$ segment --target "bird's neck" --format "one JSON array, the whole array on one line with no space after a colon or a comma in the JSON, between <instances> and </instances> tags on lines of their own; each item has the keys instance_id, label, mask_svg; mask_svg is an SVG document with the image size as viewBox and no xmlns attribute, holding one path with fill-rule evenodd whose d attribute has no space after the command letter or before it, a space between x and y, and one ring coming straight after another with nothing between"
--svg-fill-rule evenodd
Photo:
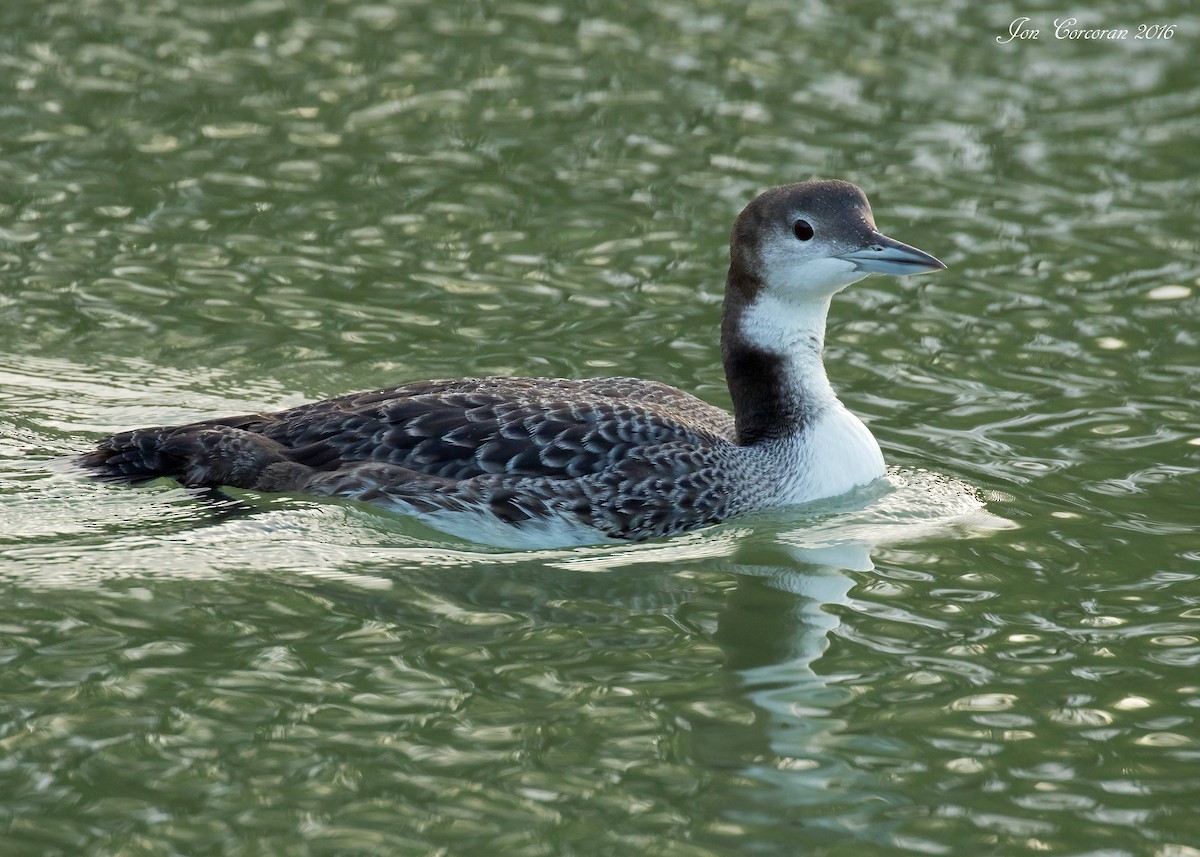
<instances>
[{"instance_id":1,"label":"bird's neck","mask_svg":"<svg viewBox=\"0 0 1200 857\"><path fill-rule=\"evenodd\" d=\"M731 271L724 302L721 335L723 363L734 407L737 442L742 445L752 445L799 434L828 408L840 405L826 375L822 355L830 295L784 300L766 293L761 284L750 281L733 282L736 273Z\"/></svg>"}]
</instances>

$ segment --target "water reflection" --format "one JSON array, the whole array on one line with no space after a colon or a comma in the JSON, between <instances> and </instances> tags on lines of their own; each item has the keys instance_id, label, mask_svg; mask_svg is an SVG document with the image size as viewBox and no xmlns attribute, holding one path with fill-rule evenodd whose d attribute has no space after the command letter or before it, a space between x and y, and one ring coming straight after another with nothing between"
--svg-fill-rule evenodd
<instances>
[{"instance_id":1,"label":"water reflection","mask_svg":"<svg viewBox=\"0 0 1200 857\"><path fill-rule=\"evenodd\" d=\"M710 769L735 769L742 777L713 799L711 810L732 826L753 825L768 814L803 829L806 848L846 840L883 841L887 828L879 795L887 791L884 780L851 764L838 744L849 722L840 709L852 699L853 691L840 682L841 677L819 669L818 663L839 623L855 578L830 566L805 566L781 555L779 565L735 566L739 581L720 616L715 638L726 654L728 693L747 702L753 715L749 722L726 718L693 721L693 749L697 762ZM796 842L780 841L771 853L795 854Z\"/></svg>"},{"instance_id":2,"label":"water reflection","mask_svg":"<svg viewBox=\"0 0 1200 857\"><path fill-rule=\"evenodd\" d=\"M758 828L767 819L785 819L806 829L813 842L885 842L897 822L888 815L903 800L873 768L860 765L846 748L848 719L842 710L854 700L853 678L819 666L847 610L855 610L849 595L873 549L916 541L983 536L1011 525L986 513L970 491L924 474L911 474L881 495L871 513L843 524L836 513L810 526L764 520L762 528L726 527L650 545L568 551L483 554L475 548L442 555L408 546L396 547L377 560L378 575L403 576L402 592L443 615L458 615L471 624L534 623L526 633L582 634L593 648L616 647L591 666L590 681L595 687L620 688L638 698L671 699L686 727L688 760L702 771L738 774L704 791L702 815L728 831L753 826L767 853L794 854L795 843L784 829L768 832ZM316 573L306 586L353 612L364 611L388 623L413 621L415 605L399 603L400 593L345 586L333 576ZM541 681L572 687L574 667L565 662ZM689 640L687 654L664 642L663 620ZM636 666L615 655L640 648L657 652L653 662ZM597 715L588 727L602 746L616 726ZM722 656L709 677L700 653L709 638ZM709 605L715 575L728 576L721 602ZM940 486L942 503L935 512L929 501L930 484ZM681 570L704 567L695 577Z\"/></svg>"},{"instance_id":3,"label":"water reflection","mask_svg":"<svg viewBox=\"0 0 1200 857\"><path fill-rule=\"evenodd\" d=\"M695 721L694 751L698 761L711 768L736 768L748 780L770 789L734 787L712 807L734 826L754 821L766 810L806 829L809 846L846 840L884 842L898 822L887 819L899 798L874 771L852 763L843 745L848 721L840 710L854 699L853 675L840 675L818 664L840 627L843 611L855 609L848 598L858 572L870 570L872 549L916 541L979 536L1011 527L1011 523L986 512L970 490L927 473L891 474L892 488L856 514L832 514L825 521L781 532L769 551L756 542L752 562L740 562L736 550L725 565L739 580L720 615L714 637L725 653L730 692L749 703L755 715L749 722L733 719ZM795 842L780 841L778 853L794 853Z\"/></svg>"}]
</instances>

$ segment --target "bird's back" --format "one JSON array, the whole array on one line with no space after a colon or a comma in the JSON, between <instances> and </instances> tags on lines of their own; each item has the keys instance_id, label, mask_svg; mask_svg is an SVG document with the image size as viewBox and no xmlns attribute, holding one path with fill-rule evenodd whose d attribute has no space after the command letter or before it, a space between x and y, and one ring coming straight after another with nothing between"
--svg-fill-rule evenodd
<instances>
[{"instance_id":1,"label":"bird's back","mask_svg":"<svg viewBox=\"0 0 1200 857\"><path fill-rule=\"evenodd\" d=\"M284 460L325 472L365 462L387 463L423 475L458 481L488 475L574 479L596 474L642 450L676 442L699 448L730 443L734 424L729 414L671 386L629 378L604 378L581 381L537 378L472 378L423 382L329 399L269 414L247 414L184 425L135 430L107 437L83 462L111 478L137 481L167 475L191 484L231 484L235 487L256 487L255 465ZM232 460L214 473L184 463L189 438L222 437L222 453Z\"/></svg>"}]
</instances>

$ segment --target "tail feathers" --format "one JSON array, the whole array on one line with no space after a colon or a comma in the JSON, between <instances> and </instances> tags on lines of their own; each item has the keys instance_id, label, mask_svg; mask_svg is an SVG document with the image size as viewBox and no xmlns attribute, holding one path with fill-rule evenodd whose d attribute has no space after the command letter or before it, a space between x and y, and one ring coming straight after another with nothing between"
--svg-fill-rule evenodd
<instances>
[{"instance_id":1,"label":"tail feathers","mask_svg":"<svg viewBox=\"0 0 1200 857\"><path fill-rule=\"evenodd\" d=\"M139 429L113 435L102 441L97 449L80 457L80 464L96 473L96 477L118 482L139 483L162 477L174 478L186 486L228 486L255 489L268 473L272 486L288 481L298 481L299 471L308 471L306 466L294 463L286 447L262 435L222 425L189 426ZM286 473L289 479L280 479Z\"/></svg>"}]
</instances>

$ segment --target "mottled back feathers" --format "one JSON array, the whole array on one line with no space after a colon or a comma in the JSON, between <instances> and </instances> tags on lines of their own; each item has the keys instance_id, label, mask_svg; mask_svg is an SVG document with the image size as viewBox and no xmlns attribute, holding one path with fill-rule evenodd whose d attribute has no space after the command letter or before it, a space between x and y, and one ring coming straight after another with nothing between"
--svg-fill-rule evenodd
<instances>
[{"instance_id":1,"label":"mottled back feathers","mask_svg":"<svg viewBox=\"0 0 1200 857\"><path fill-rule=\"evenodd\" d=\"M419 513L482 511L509 524L561 515L612 537L639 538L671 532L710 518L719 503L716 478L703 472L732 442L733 420L728 414L670 386L625 377L589 380L484 378L424 382L330 399L274 413L240 415L179 426L140 429L110 436L82 462L107 478L134 482L167 475L189 485L220 485L274 491L294 490L395 504ZM694 506L707 498L694 512L681 511L680 505Z\"/></svg>"},{"instance_id":2,"label":"mottled back feathers","mask_svg":"<svg viewBox=\"0 0 1200 857\"><path fill-rule=\"evenodd\" d=\"M398 465L423 474L458 480L484 475L577 478L598 472L629 455L633 450L673 441L702 445L723 441L731 421L728 415L674 388L631 379L611 378L580 382L555 379L490 378L426 382L332 399L268 415L255 415L219 420L221 424L260 434L293 450L292 459L319 469L332 469L350 462L371 461Z\"/></svg>"}]
</instances>

